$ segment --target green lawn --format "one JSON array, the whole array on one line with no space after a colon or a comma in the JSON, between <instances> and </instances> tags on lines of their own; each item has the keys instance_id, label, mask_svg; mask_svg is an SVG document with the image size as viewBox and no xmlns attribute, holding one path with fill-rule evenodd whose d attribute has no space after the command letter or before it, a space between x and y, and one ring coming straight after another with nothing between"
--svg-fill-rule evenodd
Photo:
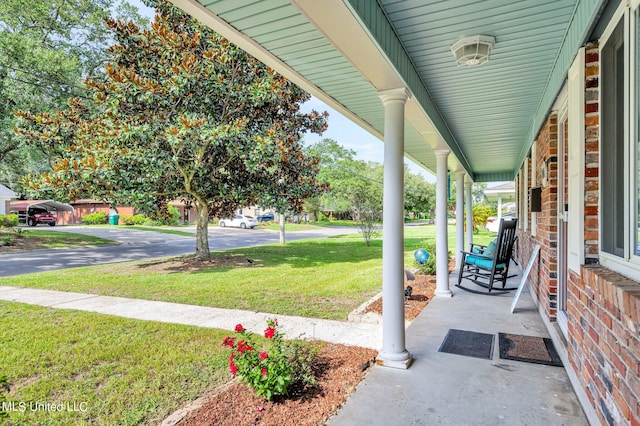
<instances>
[{"instance_id":1,"label":"green lawn","mask_svg":"<svg viewBox=\"0 0 640 426\"><path fill-rule=\"evenodd\" d=\"M293 223L285 223L285 233L291 231L293 232L297 231L301 231L318 229L318 227L313 223L306 224L306 223L299 224ZM274 222L270 221L271 222L263 222L258 225L258 228L262 229L266 229L270 230L279 231L280 227L278 222Z\"/></svg>"},{"instance_id":2,"label":"green lawn","mask_svg":"<svg viewBox=\"0 0 640 426\"><path fill-rule=\"evenodd\" d=\"M158 226L159 227L151 226L127 225L119 225L116 227L136 230L149 231L167 234L179 235L192 237L195 236L194 232L182 231L174 229L169 229L164 227Z\"/></svg>"},{"instance_id":3,"label":"green lawn","mask_svg":"<svg viewBox=\"0 0 640 426\"><path fill-rule=\"evenodd\" d=\"M6 242L10 244L6 249L25 249L52 248L72 246L85 245L113 244L113 241L91 236L79 234L37 229L32 229L18 228L18 232L0 227L0 241Z\"/></svg>"},{"instance_id":4,"label":"green lawn","mask_svg":"<svg viewBox=\"0 0 640 426\"><path fill-rule=\"evenodd\" d=\"M45 424L50 425L112 424L117 425L157 424L170 413L200 396L206 391L228 380L228 354L220 344L227 332L187 326L138 321L91 313L45 308L0 301L0 376L6 376L12 388L6 400L14 403L15 411L9 413L12 424L21 425ZM31 410L31 403L64 404L65 411ZM20 402L25 403L25 412L19 412Z\"/></svg>"},{"instance_id":5,"label":"green lawn","mask_svg":"<svg viewBox=\"0 0 640 426\"><path fill-rule=\"evenodd\" d=\"M283 246L276 244L213 253L217 262L192 268L180 260L162 267L157 260L148 260L38 273L0 279L0 285L19 286L183 303L206 306L251 310L271 313L344 320L352 310L381 290L382 278L382 241L378 239L372 241L371 247L366 247L359 233L341 237L292 241ZM415 268L413 252L435 238L435 226L408 227L405 232L405 262L408 269ZM454 227L450 226L450 251L455 251ZM490 236L480 236L479 240L490 240ZM251 258L253 265L246 261Z\"/></svg>"}]
</instances>

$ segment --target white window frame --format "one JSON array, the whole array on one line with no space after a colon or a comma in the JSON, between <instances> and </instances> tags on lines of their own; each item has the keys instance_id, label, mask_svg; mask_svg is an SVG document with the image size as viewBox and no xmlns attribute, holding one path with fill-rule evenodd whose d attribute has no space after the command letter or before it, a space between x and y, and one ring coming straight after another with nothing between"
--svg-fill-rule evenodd
<instances>
[{"instance_id":1,"label":"white window frame","mask_svg":"<svg viewBox=\"0 0 640 426\"><path fill-rule=\"evenodd\" d=\"M568 148L568 201L567 199L569 217L568 228L567 266L578 274L581 274L581 266L584 262L585 243L584 236L584 197L585 179L584 175L585 161L585 150L584 111L585 97L584 93L585 85L585 48L580 48L569 70L567 89L567 103L568 137L566 141Z\"/></svg>"},{"instance_id":2,"label":"white window frame","mask_svg":"<svg viewBox=\"0 0 640 426\"><path fill-rule=\"evenodd\" d=\"M605 45L614 30L621 20L624 20L624 59L627 66L624 78L625 93L624 104L624 150L627 160L624 166L625 185L624 190L625 198L624 213L624 257L619 257L602 250L602 239L600 239L599 255L601 265L636 280L640 281L640 256L636 255L634 244L636 239L637 229L637 216L638 184L635 171L636 165L636 157L637 125L635 117L636 103L640 96L637 92L636 83L637 78L635 66L636 58L636 51L640 46L636 46L636 29L640 18L636 15L640 5L640 0L634 0L628 3L622 2L614 14L603 34L600 41L600 50ZM603 207L601 198L600 203L600 220L603 221ZM600 105L602 105L602 92L600 92ZM602 144L602 133L599 138ZM601 78L599 83L604 84ZM603 167L601 159L600 167Z\"/></svg>"}]
</instances>

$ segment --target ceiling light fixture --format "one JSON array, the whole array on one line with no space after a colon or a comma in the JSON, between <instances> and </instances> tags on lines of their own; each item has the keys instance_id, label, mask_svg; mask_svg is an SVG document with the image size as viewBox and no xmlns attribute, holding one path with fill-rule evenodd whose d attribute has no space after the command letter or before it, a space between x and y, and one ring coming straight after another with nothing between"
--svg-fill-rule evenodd
<instances>
[{"instance_id":1,"label":"ceiling light fixture","mask_svg":"<svg viewBox=\"0 0 640 426\"><path fill-rule=\"evenodd\" d=\"M466 67L478 65L488 61L491 50L495 44L495 38L491 36L477 35L478 36L464 37L459 40L451 46L451 50L459 66L466 66Z\"/></svg>"}]
</instances>

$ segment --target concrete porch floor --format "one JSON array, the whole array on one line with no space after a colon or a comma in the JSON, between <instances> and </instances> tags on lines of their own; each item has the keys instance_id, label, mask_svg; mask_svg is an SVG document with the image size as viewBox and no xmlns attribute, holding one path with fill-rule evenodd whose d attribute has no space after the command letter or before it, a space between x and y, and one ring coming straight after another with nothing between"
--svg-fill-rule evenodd
<instances>
[{"instance_id":1,"label":"concrete porch floor","mask_svg":"<svg viewBox=\"0 0 640 426\"><path fill-rule=\"evenodd\" d=\"M450 287L454 295L452 298L437 298L432 300L406 331L406 346L415 359L408 371L375 366L337 414L328 422L329 426L350 425L585 425L589 424L564 368L499 359L498 332L544 337L550 337L527 286L520 296L514 314L509 313L515 290L500 296L489 296L470 293L457 287L457 271L450 275ZM492 360L437 352L449 329L456 329L495 334L495 341ZM566 366L566 349L556 343L555 347ZM516 288L520 280L520 276L509 279L507 286ZM470 282L467 287L481 289Z\"/></svg>"}]
</instances>

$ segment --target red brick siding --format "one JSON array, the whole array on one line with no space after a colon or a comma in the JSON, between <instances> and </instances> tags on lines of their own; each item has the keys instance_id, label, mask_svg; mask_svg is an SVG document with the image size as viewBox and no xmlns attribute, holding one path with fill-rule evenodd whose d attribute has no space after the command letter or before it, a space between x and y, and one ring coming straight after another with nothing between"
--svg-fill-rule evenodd
<instances>
[{"instance_id":1,"label":"red brick siding","mask_svg":"<svg viewBox=\"0 0 640 426\"><path fill-rule=\"evenodd\" d=\"M603 424L631 425L640 423L640 284L598 265L587 265L582 268L581 277L571 270L569 274L569 287L568 308L569 324L568 353L571 366L577 374L586 393Z\"/></svg>"},{"instance_id":2,"label":"red brick siding","mask_svg":"<svg viewBox=\"0 0 640 426\"><path fill-rule=\"evenodd\" d=\"M567 288L567 351L571 368L575 372L581 386L603 425L640 425L640 284L598 265L600 176L598 75L599 69L599 53L597 44L587 46L585 65L585 162L584 167L585 187L584 220L585 264L579 274L569 269ZM543 186L542 212L537 215L537 236L525 230L519 230L518 255L520 262L527 262L535 244L541 244L540 260L531 270L530 283L544 312L552 322L556 316L555 306L557 267L556 259L557 189L557 136L557 122L555 114L551 113L535 141L538 171L546 164L548 172L548 184ZM566 163L567 156L565 152L559 159ZM536 182L542 182L539 174Z\"/></svg>"},{"instance_id":3,"label":"red brick siding","mask_svg":"<svg viewBox=\"0 0 640 426\"><path fill-rule=\"evenodd\" d=\"M541 249L538 263L534 265L529 277L529 282L535 292L544 311L551 321L555 321L557 312L557 183L557 174L558 118L556 113L552 113L547 119L535 142L536 170L530 170L531 173L536 173L535 181L541 186L541 197L542 211L535 214L536 225L536 233L535 237L528 230L519 233L518 244L519 248L518 257L526 265L536 243L540 245ZM546 168L546 182L543 181L543 168ZM531 176L527 185L528 189L534 180ZM527 211L527 215L535 216Z\"/></svg>"},{"instance_id":4,"label":"red brick siding","mask_svg":"<svg viewBox=\"0 0 640 426\"><path fill-rule=\"evenodd\" d=\"M585 62L585 168L585 199L584 212L585 258L585 264L598 263L599 225L598 207L599 203L599 102L599 81L598 77L599 69L599 52L597 44L592 44L586 47Z\"/></svg>"}]
</instances>

